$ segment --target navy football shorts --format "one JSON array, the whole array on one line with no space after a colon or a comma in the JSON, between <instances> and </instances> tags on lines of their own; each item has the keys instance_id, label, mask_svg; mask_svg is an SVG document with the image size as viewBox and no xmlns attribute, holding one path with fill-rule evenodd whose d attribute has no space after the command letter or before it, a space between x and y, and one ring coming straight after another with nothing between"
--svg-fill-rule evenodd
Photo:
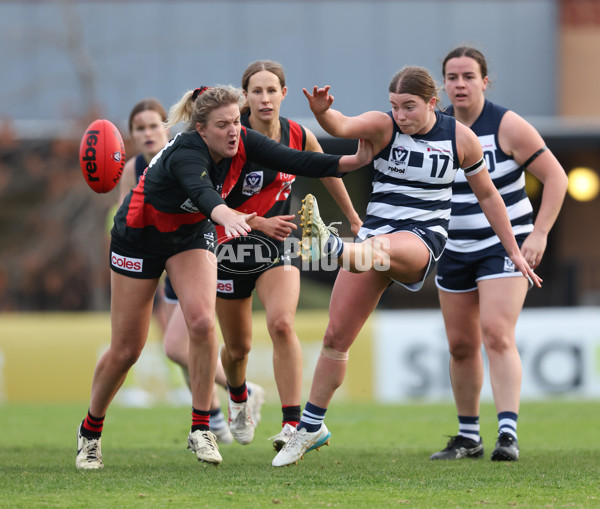
<instances>
[{"instance_id":1,"label":"navy football shorts","mask_svg":"<svg viewBox=\"0 0 600 509\"><path fill-rule=\"evenodd\" d=\"M437 274L435 279L436 285L439 289L450 292L466 292L476 290L478 281L489 279L494 279L506 277L523 277L522 273L516 268L500 242L492 246L478 251L462 253L446 249L438 262ZM519 246L521 246L527 235L520 235L516 237Z\"/></svg>"},{"instance_id":2,"label":"navy football shorts","mask_svg":"<svg viewBox=\"0 0 600 509\"><path fill-rule=\"evenodd\" d=\"M393 283L399 284L410 291L415 292L419 291L423 286L427 278L435 269L437 261L444 249L445 243L445 237L438 233L430 230L421 228L418 226L409 226L389 233L396 233L406 231L415 235L422 241L430 252L430 258L424 274L420 281L413 283L407 283L393 279ZM356 243L364 242L366 239L357 238Z\"/></svg>"}]
</instances>

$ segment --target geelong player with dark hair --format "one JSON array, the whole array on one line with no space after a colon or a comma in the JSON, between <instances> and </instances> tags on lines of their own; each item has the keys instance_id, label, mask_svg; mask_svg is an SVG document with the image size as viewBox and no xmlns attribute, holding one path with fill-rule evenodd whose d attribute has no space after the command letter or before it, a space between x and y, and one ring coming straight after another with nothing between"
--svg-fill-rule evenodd
<instances>
[{"instance_id":1,"label":"geelong player with dark hair","mask_svg":"<svg viewBox=\"0 0 600 509\"><path fill-rule=\"evenodd\" d=\"M513 461L518 459L517 420L519 410L521 379L521 363L515 340L515 330L518 317L523 306L529 283L513 265L505 248L490 226L466 180L459 174L454 184L446 250L439 261L436 281L450 349L450 372L453 392L458 413L459 433L450 439L445 449L432 455L431 459L454 459L483 456L483 442L479 433L479 401L483 378L482 343L489 359L490 377L499 425L497 442L491 456L492 461ZM447 54L442 67L446 92L452 104L447 112L476 133L483 148L491 177L506 205L513 230L524 257L532 268L539 266L547 245L547 237L559 213L567 189L567 179L563 169L534 127L514 112L486 100L484 94L489 82L486 59L476 48L458 47ZM541 205L534 223L532 206L525 191L525 169L544 183Z\"/></svg>"}]
</instances>

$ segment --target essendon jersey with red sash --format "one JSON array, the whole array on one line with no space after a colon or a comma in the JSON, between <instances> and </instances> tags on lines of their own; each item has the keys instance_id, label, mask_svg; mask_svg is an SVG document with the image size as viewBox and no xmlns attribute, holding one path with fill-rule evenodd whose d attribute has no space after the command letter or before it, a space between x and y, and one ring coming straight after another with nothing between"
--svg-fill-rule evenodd
<instances>
[{"instance_id":1,"label":"essendon jersey with red sash","mask_svg":"<svg viewBox=\"0 0 600 509\"><path fill-rule=\"evenodd\" d=\"M289 196L289 186L295 177L268 168L286 167L295 174L319 178L337 175L340 156L294 150L255 131L242 127L238 151L234 157L222 159L215 164L205 143L196 131L180 133L174 138L154 157L138 184L128 195L116 214L112 235L126 241L147 249L160 251L160 246L176 246L186 244L206 226L212 211L218 205L225 204L225 197L232 200L228 205L243 211L246 207L265 215L283 213ZM304 147L304 130L299 126L292 127L286 120L282 140L292 146ZM260 188L253 187L256 192L245 195L252 179L245 176L261 171L262 184ZM260 200L253 199L260 189Z\"/></svg>"},{"instance_id":2,"label":"essendon jersey with red sash","mask_svg":"<svg viewBox=\"0 0 600 509\"><path fill-rule=\"evenodd\" d=\"M247 162L238 178L236 183L225 198L226 204L230 207L244 213L256 212L258 216L267 217L290 214L291 205L291 191L295 176L282 170L278 171L263 167L253 162ZM305 150L306 144L306 133L304 128L296 122L283 117L279 117L281 128L281 144L297 150ZM241 120L243 126L250 128L249 119L246 113ZM217 225L218 240L224 240L223 228ZM261 232L252 232L257 235Z\"/></svg>"},{"instance_id":3,"label":"essendon jersey with red sash","mask_svg":"<svg viewBox=\"0 0 600 509\"><path fill-rule=\"evenodd\" d=\"M210 156L206 145L197 132L180 133L172 139L152 161L139 180L138 184L126 198L116 215L113 234L121 237L126 240L138 242L175 245L187 242L198 229L204 227L213 208L224 203L224 199L234 186L246 162L246 131L243 127L237 154L232 158L215 163Z\"/></svg>"}]
</instances>

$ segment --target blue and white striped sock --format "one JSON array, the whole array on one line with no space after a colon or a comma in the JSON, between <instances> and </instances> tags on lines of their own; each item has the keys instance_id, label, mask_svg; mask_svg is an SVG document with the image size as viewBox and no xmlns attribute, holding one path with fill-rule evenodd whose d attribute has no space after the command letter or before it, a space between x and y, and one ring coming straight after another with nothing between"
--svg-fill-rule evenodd
<instances>
[{"instance_id":1,"label":"blue and white striped sock","mask_svg":"<svg viewBox=\"0 0 600 509\"><path fill-rule=\"evenodd\" d=\"M297 424L297 429L305 428L309 432L313 433L319 430L324 420L325 414L327 410L326 408L322 408L307 402L300 421L298 425Z\"/></svg>"},{"instance_id":2,"label":"blue and white striped sock","mask_svg":"<svg viewBox=\"0 0 600 509\"><path fill-rule=\"evenodd\" d=\"M213 409L209 411L209 427L212 429L222 429L227 426L227 422L221 409L217 408L218 409Z\"/></svg>"},{"instance_id":3,"label":"blue and white striped sock","mask_svg":"<svg viewBox=\"0 0 600 509\"><path fill-rule=\"evenodd\" d=\"M518 414L513 412L505 411L497 414L499 425L498 434L507 433L511 435L517 440L517 424Z\"/></svg>"},{"instance_id":4,"label":"blue and white striped sock","mask_svg":"<svg viewBox=\"0 0 600 509\"><path fill-rule=\"evenodd\" d=\"M480 433L479 416L464 416L458 415L459 427L459 435L463 436L476 442L480 442Z\"/></svg>"},{"instance_id":5,"label":"blue and white striped sock","mask_svg":"<svg viewBox=\"0 0 600 509\"><path fill-rule=\"evenodd\" d=\"M331 234L326 244L326 248L327 250L325 254L332 258L339 258L343 252L344 246L342 239L335 235Z\"/></svg>"}]
</instances>

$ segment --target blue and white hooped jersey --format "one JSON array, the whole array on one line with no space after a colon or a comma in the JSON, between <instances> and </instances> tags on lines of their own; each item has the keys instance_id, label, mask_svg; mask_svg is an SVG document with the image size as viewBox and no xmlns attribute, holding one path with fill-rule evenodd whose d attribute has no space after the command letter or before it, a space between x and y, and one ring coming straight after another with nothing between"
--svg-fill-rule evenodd
<instances>
[{"instance_id":1,"label":"blue and white hooped jersey","mask_svg":"<svg viewBox=\"0 0 600 509\"><path fill-rule=\"evenodd\" d=\"M430 248L435 259L439 258L444 248L448 235L447 231L451 210L452 185L459 169L459 165L456 144L456 122L454 118L436 111L436 123L430 131L423 135L407 135L402 133L391 115L394 129L390 142L374 159L374 172L373 187L367 210L367 216L357 236L362 240L373 236L401 231L410 231L422 237L427 237L433 244Z\"/></svg>"},{"instance_id":2,"label":"blue and white hooped jersey","mask_svg":"<svg viewBox=\"0 0 600 509\"><path fill-rule=\"evenodd\" d=\"M486 100L482 112L471 128L479 138L489 173L496 187L504 200L512 226L514 235L527 234L533 230L533 209L525 190L525 181L524 168L501 150L498 139L498 130L502 117L509 110ZM481 250L500 242L490 225L463 174L458 174L453 188L452 211L449 227L448 249L461 252L471 252ZM453 108L449 107L447 113L453 116Z\"/></svg>"}]
</instances>

